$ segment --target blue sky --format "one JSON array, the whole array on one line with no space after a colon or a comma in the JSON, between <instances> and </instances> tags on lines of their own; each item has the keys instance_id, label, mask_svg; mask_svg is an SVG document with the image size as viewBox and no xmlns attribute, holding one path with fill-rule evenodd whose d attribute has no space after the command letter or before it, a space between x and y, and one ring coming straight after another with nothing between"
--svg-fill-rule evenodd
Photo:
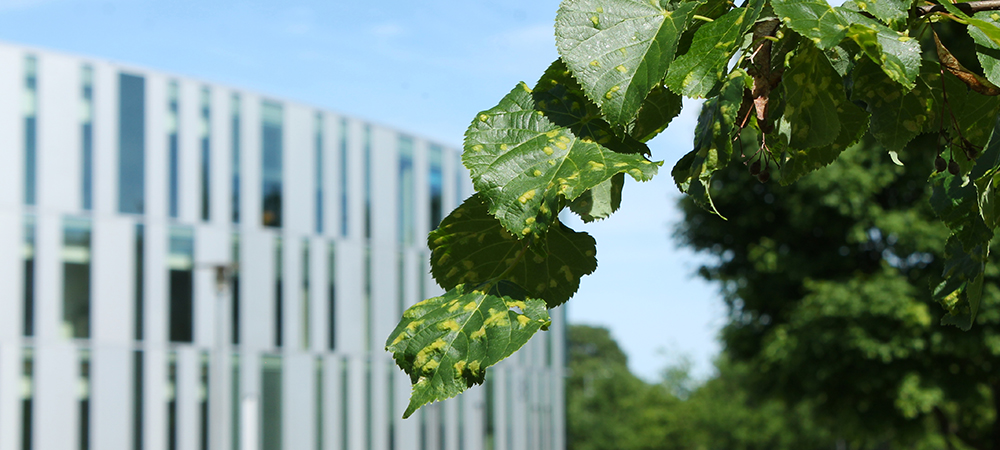
<instances>
[{"instance_id":1,"label":"blue sky","mask_svg":"<svg viewBox=\"0 0 1000 450\"><path fill-rule=\"evenodd\" d=\"M245 88L333 110L459 146L466 127L477 112L494 106L519 80L532 84L556 57L552 28L558 2L554 0L513 0L493 2L443 0L358 2L334 1L304 1L0 0L0 40L101 58ZM580 292L568 304L571 321L608 326L628 353L633 371L654 380L664 365L685 354L692 359L697 374L706 375L719 346L714 339L725 313L715 287L693 278L698 259L690 252L677 249L669 237L679 216L674 206L678 194L668 170L690 147L697 105L692 106L660 137L651 142L654 159L666 161L660 176L648 183L627 183L622 211L598 224L573 223L569 226L590 232L598 241L599 271L583 280Z\"/></svg>"}]
</instances>

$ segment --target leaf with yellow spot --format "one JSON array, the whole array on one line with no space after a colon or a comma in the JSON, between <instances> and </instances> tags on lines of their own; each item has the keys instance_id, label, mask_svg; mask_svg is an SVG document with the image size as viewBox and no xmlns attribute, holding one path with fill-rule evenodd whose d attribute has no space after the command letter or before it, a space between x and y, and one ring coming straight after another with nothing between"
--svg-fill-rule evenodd
<instances>
[{"instance_id":1,"label":"leaf with yellow spot","mask_svg":"<svg viewBox=\"0 0 1000 450\"><path fill-rule=\"evenodd\" d=\"M735 8L711 22L701 26L695 33L689 50L672 63L663 81L673 92L694 98L706 96L720 84L726 81L728 72L727 65L734 54L744 44L743 39L759 16L765 2L761 0L750 0L747 7Z\"/></svg>"},{"instance_id":2,"label":"leaf with yellow spot","mask_svg":"<svg viewBox=\"0 0 1000 450\"><path fill-rule=\"evenodd\" d=\"M640 142L647 142L667 128L673 118L680 114L682 106L682 97L666 88L663 84L657 84L650 92L643 102L636 117L628 128L629 134Z\"/></svg>"},{"instance_id":3,"label":"leaf with yellow spot","mask_svg":"<svg viewBox=\"0 0 1000 450\"><path fill-rule=\"evenodd\" d=\"M451 398L472 386L483 382L486 369L507 357L520 348L538 331L546 329L551 322L544 300L524 296L523 290L500 282L485 291L473 289L472 285L458 285L442 296L433 298L412 307L389 336L386 347L399 367L410 376L413 388L409 404L403 415L408 417L424 404ZM466 305L472 302L476 307L452 310L448 307L454 302ZM409 326L419 321L418 327Z\"/></svg>"},{"instance_id":4,"label":"leaf with yellow spot","mask_svg":"<svg viewBox=\"0 0 1000 450\"><path fill-rule=\"evenodd\" d=\"M557 49L576 78L580 81L587 96L596 102L612 124L625 125L634 118L647 94L664 77L674 57L680 36L693 21L693 11L703 2L697 1L678 3L637 0L565 0L557 13L555 29ZM590 64L596 59L599 64Z\"/></svg>"},{"instance_id":5,"label":"leaf with yellow spot","mask_svg":"<svg viewBox=\"0 0 1000 450\"><path fill-rule=\"evenodd\" d=\"M851 22L845 37L852 39L869 59L879 65L883 72L906 89L912 89L920 72L921 62L921 49L918 40L897 32L875 20L860 14L844 10L841 15Z\"/></svg>"},{"instance_id":6,"label":"leaf with yellow spot","mask_svg":"<svg viewBox=\"0 0 1000 450\"><path fill-rule=\"evenodd\" d=\"M520 237L528 235L540 236L552 225L565 199L572 201L586 191L601 184L619 173L627 173L638 181L646 181L656 174L660 163L653 163L641 154L648 151L646 146L627 135L618 138L608 124L596 116L586 114L582 104L575 113L573 103L588 102L566 70L560 70L561 63L557 62L547 71L531 94L517 86L495 107L480 114L488 117L486 121L475 120L466 133L463 163L470 170L474 185L486 201L490 211L508 231ZM476 146L482 146L482 151L472 151ZM546 108L539 107L540 101L545 101ZM536 219L533 223L525 222L530 218Z\"/></svg>"},{"instance_id":7,"label":"leaf with yellow spot","mask_svg":"<svg viewBox=\"0 0 1000 450\"><path fill-rule=\"evenodd\" d=\"M503 280L518 285L533 298L544 299L550 308L566 302L577 290L582 277L593 272L597 266L595 240L586 233L573 231L557 221L535 246L539 251L531 252L526 241L514 239L488 211L479 194L474 194L442 221L439 227L428 235L428 245L431 251L431 272L437 282L446 290L461 284L479 284ZM570 280L566 281L566 273L560 271L562 267L569 267Z\"/></svg>"},{"instance_id":8,"label":"leaf with yellow spot","mask_svg":"<svg viewBox=\"0 0 1000 450\"><path fill-rule=\"evenodd\" d=\"M625 180L624 174L620 173L608 180L595 187L588 190L571 202L569 206L572 211L580 216L582 220L586 223L606 218L616 211L620 206L623 188Z\"/></svg>"},{"instance_id":9,"label":"leaf with yellow spot","mask_svg":"<svg viewBox=\"0 0 1000 450\"><path fill-rule=\"evenodd\" d=\"M740 69L735 69L720 90L720 94L704 103L695 131L694 149L678 161L671 173L678 188L692 197L696 204L705 209L721 216L714 206L709 193L712 174L728 165L732 154L732 140L735 133L735 123L749 76Z\"/></svg>"},{"instance_id":10,"label":"leaf with yellow spot","mask_svg":"<svg viewBox=\"0 0 1000 450\"><path fill-rule=\"evenodd\" d=\"M781 19L783 24L810 40L822 49L828 49L840 43L846 35L850 22L842 15L840 10L834 8L825 0L772 0L771 5L776 16Z\"/></svg>"}]
</instances>

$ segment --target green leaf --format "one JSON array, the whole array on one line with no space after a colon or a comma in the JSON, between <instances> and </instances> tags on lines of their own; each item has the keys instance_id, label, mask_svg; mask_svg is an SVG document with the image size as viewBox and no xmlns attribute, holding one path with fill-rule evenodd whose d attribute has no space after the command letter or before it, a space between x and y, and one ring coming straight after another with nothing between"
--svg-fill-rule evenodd
<instances>
[{"instance_id":1,"label":"green leaf","mask_svg":"<svg viewBox=\"0 0 1000 450\"><path fill-rule=\"evenodd\" d=\"M521 83L502 99L498 106L478 114L466 133L463 162L470 171L475 187L489 204L489 209L507 230L519 237L542 234L554 220L560 208L562 198L572 200L618 173L627 173L638 181L646 181L656 174L659 163L653 163L640 154L618 153L590 138L580 137L569 128L555 124L536 101L528 87ZM560 80L544 77L538 85L549 89ZM607 135L607 144L613 140Z\"/></svg>"},{"instance_id":2,"label":"green leaf","mask_svg":"<svg viewBox=\"0 0 1000 450\"><path fill-rule=\"evenodd\" d=\"M574 213L578 214L585 223L603 219L608 217L620 207L622 192L625 180L624 174L616 174L612 178L589 190L570 203L569 207Z\"/></svg>"},{"instance_id":3,"label":"green leaf","mask_svg":"<svg viewBox=\"0 0 1000 450\"><path fill-rule=\"evenodd\" d=\"M956 16L961 20L978 29L986 37L996 45L1000 45L1000 28L994 22L976 17L970 17L956 7L951 0L941 0L940 3L950 13Z\"/></svg>"},{"instance_id":4,"label":"green leaf","mask_svg":"<svg viewBox=\"0 0 1000 450\"><path fill-rule=\"evenodd\" d=\"M988 258L988 244L978 245L967 251L954 235L948 241L946 247L946 261L943 275L945 279L934 289L933 296L945 309L947 313L941 320L941 325L954 325L965 331L971 329L977 315L981 300L983 279L985 264Z\"/></svg>"},{"instance_id":5,"label":"green leaf","mask_svg":"<svg viewBox=\"0 0 1000 450\"><path fill-rule=\"evenodd\" d=\"M966 183L964 177L952 175L946 171L933 174L929 179L933 189L930 203L935 213L952 232L966 250L970 250L977 246L988 242L992 237L993 233L991 228L987 227L980 213L979 206L979 199L975 183Z\"/></svg>"},{"instance_id":6,"label":"green leaf","mask_svg":"<svg viewBox=\"0 0 1000 450\"><path fill-rule=\"evenodd\" d=\"M837 159L842 152L859 141L867 129L868 125L868 114L862 109L850 102L846 101L837 105L837 113L840 124L840 132L835 141L827 146L803 150L789 149L787 159L781 169L780 184L785 185L793 183L803 176L828 165Z\"/></svg>"},{"instance_id":7,"label":"green leaf","mask_svg":"<svg viewBox=\"0 0 1000 450\"><path fill-rule=\"evenodd\" d=\"M968 32L977 45L977 56L986 77L989 81L996 85L1000 85L1000 44L996 43L979 28L975 27L969 27ZM975 13L974 17L978 19L996 25L1000 25L1000 13L996 12L984 12Z\"/></svg>"},{"instance_id":8,"label":"green leaf","mask_svg":"<svg viewBox=\"0 0 1000 450\"><path fill-rule=\"evenodd\" d=\"M459 285L442 296L425 300L408 308L386 343L386 350L392 352L397 365L409 375L413 384L410 402L402 417L408 417L424 404L451 398L472 386L483 382L486 369L508 356L521 347L538 331L546 329L551 322L544 301L534 298L508 295L504 286L495 286L487 291L478 290L471 286Z\"/></svg>"},{"instance_id":9,"label":"green leaf","mask_svg":"<svg viewBox=\"0 0 1000 450\"><path fill-rule=\"evenodd\" d=\"M696 204L709 211L721 216L714 206L709 193L712 174L728 165L732 154L732 140L735 129L735 123L749 76L739 68L730 73L730 77L723 85L718 96L705 102L702 108L695 131L694 149L680 160L672 170L672 175L679 189L692 197Z\"/></svg>"},{"instance_id":10,"label":"green leaf","mask_svg":"<svg viewBox=\"0 0 1000 450\"><path fill-rule=\"evenodd\" d=\"M928 68L922 73L913 89L908 91L891 79L872 61L865 59L859 61L852 73L853 83L852 101L864 102L871 117L870 129L875 138L889 151L901 151L906 144L920 133L929 131L939 125L936 119L938 107L935 102L927 101L932 95L934 83L940 85L939 74Z\"/></svg>"},{"instance_id":11,"label":"green leaf","mask_svg":"<svg viewBox=\"0 0 1000 450\"><path fill-rule=\"evenodd\" d=\"M906 35L895 31L878 22L856 13L844 12L844 16L852 22L846 35L860 46L861 50L893 80L908 89L912 89L919 74L921 65L921 49L918 41Z\"/></svg>"},{"instance_id":12,"label":"green leaf","mask_svg":"<svg viewBox=\"0 0 1000 450\"><path fill-rule=\"evenodd\" d=\"M782 117L779 123L779 133L788 136L788 144L790 148L801 150L827 146L833 143L840 133L841 127L837 108L847 102L840 77L817 47L807 42L803 42L798 51L789 63L789 67L783 76L781 85L784 89L784 97L785 104Z\"/></svg>"},{"instance_id":13,"label":"green leaf","mask_svg":"<svg viewBox=\"0 0 1000 450\"><path fill-rule=\"evenodd\" d=\"M820 48L826 50L838 44L846 35L850 22L824 0L772 0L771 4L777 16L781 19L783 23L796 32L809 39Z\"/></svg>"},{"instance_id":14,"label":"green leaf","mask_svg":"<svg viewBox=\"0 0 1000 450\"><path fill-rule=\"evenodd\" d=\"M760 14L763 5L763 1L751 1L747 8L735 8L710 23L701 26L694 35L694 39L688 52L678 58L671 64L664 81L672 91L690 97L703 97L710 93L718 84L726 80L727 64L743 42L743 38Z\"/></svg>"},{"instance_id":15,"label":"green leaf","mask_svg":"<svg viewBox=\"0 0 1000 450\"><path fill-rule=\"evenodd\" d=\"M536 246L541 250L534 252L528 251L528 241L516 240L487 210L486 205L477 192L444 219L438 229L428 235L428 245L431 251L432 275L442 288L452 289L461 284L472 286L501 279L516 284L525 290L529 297L543 299L550 308L565 303L577 290L582 276L592 273L597 267L595 240L585 232L575 232L559 223L549 229Z\"/></svg>"},{"instance_id":16,"label":"green leaf","mask_svg":"<svg viewBox=\"0 0 1000 450\"><path fill-rule=\"evenodd\" d=\"M591 99L599 105L610 123L625 125L636 115L644 98L663 77L673 59L679 37L688 25L692 12L701 2L689 2L678 4L632 0L564 0L557 14L555 32L558 51Z\"/></svg>"},{"instance_id":17,"label":"green leaf","mask_svg":"<svg viewBox=\"0 0 1000 450\"><path fill-rule=\"evenodd\" d=\"M854 0L854 3L857 7L859 11L869 12L884 23L888 25L901 24L908 19L907 12L914 0Z\"/></svg>"},{"instance_id":18,"label":"green leaf","mask_svg":"<svg viewBox=\"0 0 1000 450\"><path fill-rule=\"evenodd\" d=\"M665 130L674 117L678 115L682 108L682 97L672 92L663 85L658 83L644 100L636 118L632 123L629 130L629 134L640 142L646 142Z\"/></svg>"}]
</instances>

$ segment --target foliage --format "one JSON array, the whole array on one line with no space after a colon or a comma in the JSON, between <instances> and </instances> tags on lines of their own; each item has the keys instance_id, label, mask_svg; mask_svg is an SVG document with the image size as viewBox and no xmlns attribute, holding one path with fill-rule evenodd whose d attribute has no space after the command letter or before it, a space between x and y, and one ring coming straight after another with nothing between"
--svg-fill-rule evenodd
<instances>
[{"instance_id":1,"label":"foliage","mask_svg":"<svg viewBox=\"0 0 1000 450\"><path fill-rule=\"evenodd\" d=\"M721 283L731 316L722 334L727 356L735 363L747 366L746 389L756 398L780 398L792 404L808 404L825 428L849 437L853 448L892 442L905 446L938 441L931 448L995 448L1000 441L997 402L1000 386L1000 271L995 264L986 264L983 281L983 309L970 332L940 325L933 319L940 307L930 290L953 260L949 259L948 227L937 219L931 199L939 190L925 183L926 169L936 157L933 134L918 137L903 149L907 165L898 167L871 136L844 152L836 162L790 186L758 184L749 189L744 186L745 169L730 166L715 178L715 205L734 219L724 224L689 201L683 203L685 219L677 235L690 246L716 256L716 262L702 269L703 276Z\"/></svg>"},{"instance_id":2,"label":"foliage","mask_svg":"<svg viewBox=\"0 0 1000 450\"><path fill-rule=\"evenodd\" d=\"M645 143L666 127L680 109L680 97L706 98L695 134L694 148L670 170L678 186L704 208L717 213L712 194L713 176L735 162L745 162L760 181L769 181L773 170L784 185L834 161L867 130L895 157L920 134L935 133L937 140L919 141L937 148L934 207L950 229L947 262L933 295L946 308L945 322L969 329L978 311L989 241L1000 218L1000 190L994 182L1000 165L1000 137L988 147L1000 103L997 94L1000 17L968 3L956 7L946 0L937 9L902 0L850 1L835 9L822 0L746 0L740 5L721 0L563 0L555 20L555 42L560 55L533 87L519 82L496 106L477 114L465 135L463 162L470 171L477 196L456 210L430 238L435 279L450 292L441 298L481 295L480 305L543 302L551 308L567 300L575 291L581 277L596 268L595 252L587 242L583 258L573 265L589 236L566 229L557 218L566 206L589 221L607 217L618 207L626 177L645 182L659 171ZM450 397L482 379L452 370L452 364L478 362L463 346L428 351L434 340L397 330L387 341L397 363L414 381L413 406ZM407 312L400 328L424 320L426 330L443 327L451 318L420 306ZM953 39L938 40L936 30L953 25L972 35L976 58L967 58ZM488 355L508 355L538 330L529 327L494 351L491 334L481 344ZM479 234L504 240L483 253L471 241ZM437 330L445 342L459 342L467 328ZM528 278L524 269L528 261L542 269ZM498 359L480 360L482 371ZM449 237L461 242L443 248Z\"/></svg>"}]
</instances>

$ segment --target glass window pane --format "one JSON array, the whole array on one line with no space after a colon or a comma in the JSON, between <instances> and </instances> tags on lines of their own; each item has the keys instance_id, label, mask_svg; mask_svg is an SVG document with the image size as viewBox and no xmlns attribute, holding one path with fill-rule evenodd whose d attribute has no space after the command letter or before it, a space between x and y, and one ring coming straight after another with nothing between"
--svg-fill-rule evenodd
<instances>
[{"instance_id":1,"label":"glass window pane","mask_svg":"<svg viewBox=\"0 0 1000 450\"><path fill-rule=\"evenodd\" d=\"M315 161L315 231L318 235L323 233L323 213L324 215L323 201L323 116L318 112L315 117L315 137L314 141Z\"/></svg>"},{"instance_id":2,"label":"glass window pane","mask_svg":"<svg viewBox=\"0 0 1000 450\"><path fill-rule=\"evenodd\" d=\"M143 77L121 73L119 77L119 176L118 184L119 204L119 212L140 214L144 212L145 127L145 81Z\"/></svg>"},{"instance_id":3,"label":"glass window pane","mask_svg":"<svg viewBox=\"0 0 1000 450\"><path fill-rule=\"evenodd\" d=\"M262 104L262 196L263 200L262 219L263 226L281 227L282 223L283 157L283 109L281 104L265 101Z\"/></svg>"},{"instance_id":4,"label":"glass window pane","mask_svg":"<svg viewBox=\"0 0 1000 450\"><path fill-rule=\"evenodd\" d=\"M24 336L33 336L34 324L34 289L35 245L35 215L26 215L24 218L24 269L23 292L24 296L23 301L23 332Z\"/></svg>"},{"instance_id":5,"label":"glass window pane","mask_svg":"<svg viewBox=\"0 0 1000 450\"><path fill-rule=\"evenodd\" d=\"M232 238L231 251L232 264L231 268L232 272L230 279L231 289L230 288L232 303L232 345L239 345L240 341L240 293L239 284L240 274L239 270L240 264L240 233L234 233Z\"/></svg>"},{"instance_id":6,"label":"glass window pane","mask_svg":"<svg viewBox=\"0 0 1000 450\"><path fill-rule=\"evenodd\" d=\"M328 312L327 316L328 326L328 347L330 351L335 350L336 344L336 281L336 271L335 244L330 241L328 253Z\"/></svg>"},{"instance_id":7,"label":"glass window pane","mask_svg":"<svg viewBox=\"0 0 1000 450\"><path fill-rule=\"evenodd\" d=\"M279 356L262 356L261 361L262 376L261 397L262 415L261 419L262 429L262 448L270 450L280 450L282 446L282 409L283 405L282 396L282 362Z\"/></svg>"},{"instance_id":8,"label":"glass window pane","mask_svg":"<svg viewBox=\"0 0 1000 450\"><path fill-rule=\"evenodd\" d=\"M274 299L274 339L275 347L281 347L283 343L283 304L282 281L283 277L282 250L282 238L277 236L275 240L274 263L274 274L275 278Z\"/></svg>"},{"instance_id":9,"label":"glass window pane","mask_svg":"<svg viewBox=\"0 0 1000 450\"><path fill-rule=\"evenodd\" d=\"M91 210L93 201L93 74L93 68L85 64L81 69L81 116L80 120L81 126L81 171L81 205L83 210Z\"/></svg>"},{"instance_id":10,"label":"glass window pane","mask_svg":"<svg viewBox=\"0 0 1000 450\"><path fill-rule=\"evenodd\" d=\"M201 158L201 217L203 221L210 221L211 179L210 136L210 92L207 87L201 89L200 120L200 125L199 130L200 136Z\"/></svg>"},{"instance_id":11,"label":"glass window pane","mask_svg":"<svg viewBox=\"0 0 1000 450\"><path fill-rule=\"evenodd\" d=\"M63 268L63 336L69 338L89 338L90 310L90 300L91 222L86 219L66 218L64 222L64 239L62 252Z\"/></svg>"},{"instance_id":12,"label":"glass window pane","mask_svg":"<svg viewBox=\"0 0 1000 450\"><path fill-rule=\"evenodd\" d=\"M436 229L442 219L443 209L443 152L442 148L436 145L431 145L429 153L430 165L429 177L430 197L430 203L429 207L430 215L430 230Z\"/></svg>"},{"instance_id":13,"label":"glass window pane","mask_svg":"<svg viewBox=\"0 0 1000 450\"><path fill-rule=\"evenodd\" d=\"M372 150L371 145L371 126L366 124L364 128L363 155L363 175L364 195L365 207L364 216L365 238L371 238L371 210L372 206L371 189L371 154Z\"/></svg>"},{"instance_id":14,"label":"glass window pane","mask_svg":"<svg viewBox=\"0 0 1000 450\"><path fill-rule=\"evenodd\" d=\"M169 324L170 340L174 342L193 342L193 259L194 237L192 228L176 226L170 228L168 265L169 271Z\"/></svg>"},{"instance_id":15,"label":"glass window pane","mask_svg":"<svg viewBox=\"0 0 1000 450\"><path fill-rule=\"evenodd\" d=\"M310 265L310 240L304 239L302 245L302 290L300 298L300 336L301 348L305 350L309 349L310 345L310 281L309 277Z\"/></svg>"},{"instance_id":16,"label":"glass window pane","mask_svg":"<svg viewBox=\"0 0 1000 450\"><path fill-rule=\"evenodd\" d=\"M24 64L24 131L25 173L24 200L26 205L36 205L36 197L37 157L36 153L37 137L37 60L35 56L30 55L25 57Z\"/></svg>"},{"instance_id":17,"label":"glass window pane","mask_svg":"<svg viewBox=\"0 0 1000 450\"><path fill-rule=\"evenodd\" d=\"M232 223L239 223L240 219L240 163L241 159L240 150L240 98L238 94L233 94L231 98L231 139L232 163L231 167L232 179Z\"/></svg>"},{"instance_id":18,"label":"glass window pane","mask_svg":"<svg viewBox=\"0 0 1000 450\"><path fill-rule=\"evenodd\" d=\"M168 106L167 123L166 127L168 140L168 212L170 217L177 218L179 213L179 101L179 88L176 81L172 81L169 85L168 90Z\"/></svg>"},{"instance_id":19,"label":"glass window pane","mask_svg":"<svg viewBox=\"0 0 1000 450\"><path fill-rule=\"evenodd\" d=\"M415 212L415 188L413 155L414 151L413 139L401 135L398 141L398 155L399 159L397 179L399 184L398 195L399 214L398 225L398 241L401 245L408 246L412 245L414 240Z\"/></svg>"},{"instance_id":20,"label":"glass window pane","mask_svg":"<svg viewBox=\"0 0 1000 450\"><path fill-rule=\"evenodd\" d=\"M135 225L134 258L134 282L135 290L134 294L135 314L135 339L140 340L144 339L144 248L144 225L140 223Z\"/></svg>"}]
</instances>

